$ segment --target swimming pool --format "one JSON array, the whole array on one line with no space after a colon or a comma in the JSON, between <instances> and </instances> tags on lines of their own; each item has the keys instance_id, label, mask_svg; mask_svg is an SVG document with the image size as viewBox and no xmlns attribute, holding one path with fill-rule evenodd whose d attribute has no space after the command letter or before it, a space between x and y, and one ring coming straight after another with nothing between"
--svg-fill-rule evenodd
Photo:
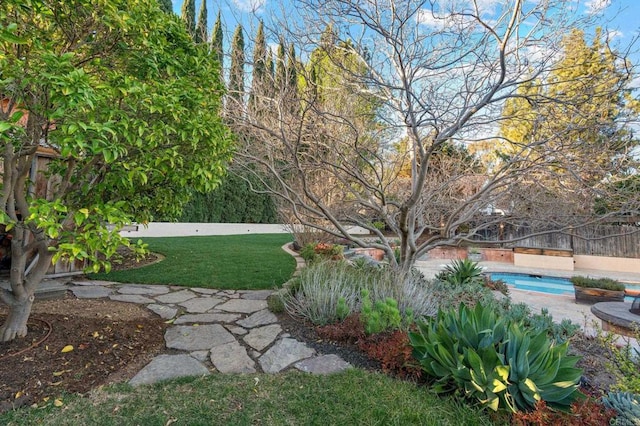
<instances>
[{"instance_id":1,"label":"swimming pool","mask_svg":"<svg viewBox=\"0 0 640 426\"><path fill-rule=\"evenodd\" d=\"M534 275L511 273L490 273L491 280L502 280L507 284L521 290L534 291L549 294L557 294L574 296L574 291L573 286L569 279L564 278ZM640 291L640 285L637 285L625 283L626 289L631 290ZM633 301L632 297L626 297L625 301Z\"/></svg>"}]
</instances>

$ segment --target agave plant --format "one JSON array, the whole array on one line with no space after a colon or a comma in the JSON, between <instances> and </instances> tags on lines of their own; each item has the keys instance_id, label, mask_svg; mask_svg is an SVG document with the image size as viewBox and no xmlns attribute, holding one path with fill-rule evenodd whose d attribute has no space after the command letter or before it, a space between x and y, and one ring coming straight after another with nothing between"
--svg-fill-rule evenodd
<instances>
[{"instance_id":1,"label":"agave plant","mask_svg":"<svg viewBox=\"0 0 640 426\"><path fill-rule=\"evenodd\" d=\"M482 268L475 262L471 261L468 259L457 259L450 264L445 266L445 268L438 274L437 278L453 285L463 285L471 283L479 283L483 282L482 273Z\"/></svg>"},{"instance_id":2,"label":"agave plant","mask_svg":"<svg viewBox=\"0 0 640 426\"><path fill-rule=\"evenodd\" d=\"M435 390L439 392L457 390L494 410L503 409L513 411L532 409L537 401L542 400L555 407L567 409L576 397L581 370L574 367L579 357L567 356L568 343L556 346L547 337L545 333L535 333L525 328L518 322L510 322L497 316L491 308L477 304L473 310L461 305L457 311L440 311L437 317L418 323L418 331L409 334L414 356L426 373L436 378Z\"/></svg>"}]
</instances>

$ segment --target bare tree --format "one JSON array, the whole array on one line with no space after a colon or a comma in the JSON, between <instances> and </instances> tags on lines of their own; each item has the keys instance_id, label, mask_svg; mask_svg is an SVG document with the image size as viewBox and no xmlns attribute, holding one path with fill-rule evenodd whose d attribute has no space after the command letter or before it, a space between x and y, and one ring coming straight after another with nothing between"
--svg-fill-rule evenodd
<instances>
[{"instance_id":1,"label":"bare tree","mask_svg":"<svg viewBox=\"0 0 640 426\"><path fill-rule=\"evenodd\" d=\"M500 226L525 227L533 233L564 231L621 214L638 214L637 195L604 214L596 215L592 206L611 186L585 181L590 163L575 160L583 148L578 140L563 137L573 129L558 129L551 135L510 144L515 147L493 167L484 171L453 156L445 161L447 148L496 139L505 100L524 96L516 89L527 82L546 81L551 71L561 64L562 40L570 28L592 25L572 1L451 2L374 0L365 2L345 0L302 0L295 3L303 18L297 21L289 16L288 22L305 22L304 29L280 24L273 28L287 28L287 37L311 63L296 68L299 80L295 108L291 108L291 96L274 96L265 100L269 114L237 114L236 130L253 142L239 148L236 163L269 175L263 184L278 197L299 222L350 240L359 245L384 249L392 265L406 269L433 246L466 243L484 230ZM322 49L333 74L318 80L313 60L316 49ZM527 93L526 101L569 105L574 98L547 95ZM378 240L373 243L350 234L347 225L358 225L370 230ZM394 235L391 239L373 223L381 220ZM327 27L332 29L333 49L327 49ZM400 261L394 257L394 239L399 240ZM403 151L391 146L405 137ZM489 214L499 207L506 215ZM607 170L598 170L598 176L607 176Z\"/></svg>"}]
</instances>

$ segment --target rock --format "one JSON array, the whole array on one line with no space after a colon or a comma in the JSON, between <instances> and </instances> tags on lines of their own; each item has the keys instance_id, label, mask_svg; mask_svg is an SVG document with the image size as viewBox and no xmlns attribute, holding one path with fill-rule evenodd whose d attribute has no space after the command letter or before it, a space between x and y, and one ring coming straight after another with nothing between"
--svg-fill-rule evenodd
<instances>
[{"instance_id":1,"label":"rock","mask_svg":"<svg viewBox=\"0 0 640 426\"><path fill-rule=\"evenodd\" d=\"M100 298L107 297L113 294L113 290L107 287L99 286L84 286L80 287L72 287L71 290L76 297L82 299L96 298Z\"/></svg>"},{"instance_id":2,"label":"rock","mask_svg":"<svg viewBox=\"0 0 640 426\"><path fill-rule=\"evenodd\" d=\"M236 335L243 335L247 334L248 331L245 329L241 327L237 326L226 326L227 330Z\"/></svg>"},{"instance_id":3,"label":"rock","mask_svg":"<svg viewBox=\"0 0 640 426\"><path fill-rule=\"evenodd\" d=\"M222 313L207 313L203 314L189 314L183 315L177 318L174 324L178 325L178 324L211 323L218 322L231 323L237 320L240 316L240 314Z\"/></svg>"},{"instance_id":4,"label":"rock","mask_svg":"<svg viewBox=\"0 0 640 426\"><path fill-rule=\"evenodd\" d=\"M267 302L264 300L252 300L236 299L232 299L216 307L217 310L221 310L229 312L248 313L253 313L267 308Z\"/></svg>"},{"instance_id":5,"label":"rock","mask_svg":"<svg viewBox=\"0 0 640 426\"><path fill-rule=\"evenodd\" d=\"M254 349L260 351L269 346L278 336L282 330L281 325L273 324L258 328L252 329L243 339L246 343Z\"/></svg>"},{"instance_id":6,"label":"rock","mask_svg":"<svg viewBox=\"0 0 640 426\"><path fill-rule=\"evenodd\" d=\"M224 300L216 298L210 297L197 297L178 304L185 308L187 312L194 313L203 313L208 311L223 301Z\"/></svg>"},{"instance_id":7,"label":"rock","mask_svg":"<svg viewBox=\"0 0 640 426\"><path fill-rule=\"evenodd\" d=\"M277 322L277 317L267 309L264 309L253 314L247 318L236 322L237 324L243 327L247 328L251 328L263 325L271 324Z\"/></svg>"},{"instance_id":8,"label":"rock","mask_svg":"<svg viewBox=\"0 0 640 426\"><path fill-rule=\"evenodd\" d=\"M183 354L178 355L160 355L155 358L129 381L132 386L136 386L155 383L159 381L190 376L201 376L210 374L209 370L201 363L189 355Z\"/></svg>"},{"instance_id":9,"label":"rock","mask_svg":"<svg viewBox=\"0 0 640 426\"><path fill-rule=\"evenodd\" d=\"M169 293L169 289L165 286L153 286L131 285L126 285L118 288L118 293L123 294L133 294L149 296L152 296Z\"/></svg>"},{"instance_id":10,"label":"rock","mask_svg":"<svg viewBox=\"0 0 640 426\"><path fill-rule=\"evenodd\" d=\"M276 373L281 371L292 364L303 359L309 358L315 355L315 351L304 344L294 339L287 338L279 341L264 354L259 358L259 362L264 372L269 373Z\"/></svg>"},{"instance_id":11,"label":"rock","mask_svg":"<svg viewBox=\"0 0 640 426\"><path fill-rule=\"evenodd\" d=\"M213 347L210 352L210 360L217 370L222 373L255 373L256 371L254 361L248 356L245 348L236 341L224 344Z\"/></svg>"},{"instance_id":12,"label":"rock","mask_svg":"<svg viewBox=\"0 0 640 426\"><path fill-rule=\"evenodd\" d=\"M273 292L273 290L256 290L252 291L244 291L240 294L242 299L251 300L266 300Z\"/></svg>"},{"instance_id":13,"label":"rock","mask_svg":"<svg viewBox=\"0 0 640 426\"><path fill-rule=\"evenodd\" d=\"M161 295L156 297L156 300L161 303L174 304L181 303L193 298L197 296L189 290L183 290Z\"/></svg>"},{"instance_id":14,"label":"rock","mask_svg":"<svg viewBox=\"0 0 640 426\"><path fill-rule=\"evenodd\" d=\"M203 294L210 295L218 293L218 290L214 289L204 288L193 288L193 287L189 289L197 293Z\"/></svg>"},{"instance_id":15,"label":"rock","mask_svg":"<svg viewBox=\"0 0 640 426\"><path fill-rule=\"evenodd\" d=\"M69 282L69 283L73 285L80 286L108 286L119 283L117 283L109 281L95 280L73 280Z\"/></svg>"},{"instance_id":16,"label":"rock","mask_svg":"<svg viewBox=\"0 0 640 426\"><path fill-rule=\"evenodd\" d=\"M205 350L200 350L202 351L194 351L189 353L190 356L197 360L201 362L205 362L207 359L209 355L209 351Z\"/></svg>"},{"instance_id":17,"label":"rock","mask_svg":"<svg viewBox=\"0 0 640 426\"><path fill-rule=\"evenodd\" d=\"M163 305L155 304L151 304L146 307L164 319L169 319L174 318L178 311L177 308L175 308Z\"/></svg>"},{"instance_id":18,"label":"rock","mask_svg":"<svg viewBox=\"0 0 640 426\"><path fill-rule=\"evenodd\" d=\"M235 337L222 326L218 324L208 324L210 325L192 326L174 326L169 328L165 333L165 340L167 348L190 351L207 350L215 346L235 341Z\"/></svg>"},{"instance_id":19,"label":"rock","mask_svg":"<svg viewBox=\"0 0 640 426\"><path fill-rule=\"evenodd\" d=\"M295 364L295 368L301 371L313 374L330 374L340 372L352 367L349 363L345 361L337 355L333 354L329 354L301 361Z\"/></svg>"},{"instance_id":20,"label":"rock","mask_svg":"<svg viewBox=\"0 0 640 426\"><path fill-rule=\"evenodd\" d=\"M112 300L131 303L142 304L149 304L154 303L154 300L140 295L131 295L115 294L108 297Z\"/></svg>"}]
</instances>

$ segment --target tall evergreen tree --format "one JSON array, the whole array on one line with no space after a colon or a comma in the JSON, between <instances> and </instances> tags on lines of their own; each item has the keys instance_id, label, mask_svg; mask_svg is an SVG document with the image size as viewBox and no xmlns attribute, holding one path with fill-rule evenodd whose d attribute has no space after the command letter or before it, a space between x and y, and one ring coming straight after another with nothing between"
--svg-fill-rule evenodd
<instances>
[{"instance_id":1,"label":"tall evergreen tree","mask_svg":"<svg viewBox=\"0 0 640 426\"><path fill-rule=\"evenodd\" d=\"M249 108L254 111L257 111L261 108L261 104L260 100L265 93L266 87L268 67L267 62L267 49L263 22L261 21L257 30L253 52L253 64L252 81L249 102Z\"/></svg>"},{"instance_id":2,"label":"tall evergreen tree","mask_svg":"<svg viewBox=\"0 0 640 426\"><path fill-rule=\"evenodd\" d=\"M238 24L233 34L231 53L231 64L229 78L228 92L229 98L237 103L241 104L243 103L244 81L244 74L245 54L244 50L245 46L243 31L242 25ZM235 106L228 105L228 107L233 107Z\"/></svg>"},{"instance_id":3,"label":"tall evergreen tree","mask_svg":"<svg viewBox=\"0 0 640 426\"><path fill-rule=\"evenodd\" d=\"M164 11L166 13L173 13L173 5L171 0L158 0L158 3L162 11Z\"/></svg>"},{"instance_id":4,"label":"tall evergreen tree","mask_svg":"<svg viewBox=\"0 0 640 426\"><path fill-rule=\"evenodd\" d=\"M202 0L201 3L198 15L197 23L195 31L194 39L196 43L206 43L208 40L207 9L206 4L206 0Z\"/></svg>"},{"instance_id":5,"label":"tall evergreen tree","mask_svg":"<svg viewBox=\"0 0 640 426\"><path fill-rule=\"evenodd\" d=\"M287 79L287 64L285 54L285 47L284 40L280 39L277 50L276 62L275 67L275 88L276 92L282 93L286 91Z\"/></svg>"},{"instance_id":6,"label":"tall evergreen tree","mask_svg":"<svg viewBox=\"0 0 640 426\"><path fill-rule=\"evenodd\" d=\"M184 0L181 11L181 17L185 24L188 32L193 38L195 35L195 29L196 25L195 18L195 0Z\"/></svg>"},{"instance_id":7,"label":"tall evergreen tree","mask_svg":"<svg viewBox=\"0 0 640 426\"><path fill-rule=\"evenodd\" d=\"M223 69L223 33L221 21L221 13L219 10L214 26L212 34L211 45L211 52L216 58L219 64L221 69Z\"/></svg>"}]
</instances>

